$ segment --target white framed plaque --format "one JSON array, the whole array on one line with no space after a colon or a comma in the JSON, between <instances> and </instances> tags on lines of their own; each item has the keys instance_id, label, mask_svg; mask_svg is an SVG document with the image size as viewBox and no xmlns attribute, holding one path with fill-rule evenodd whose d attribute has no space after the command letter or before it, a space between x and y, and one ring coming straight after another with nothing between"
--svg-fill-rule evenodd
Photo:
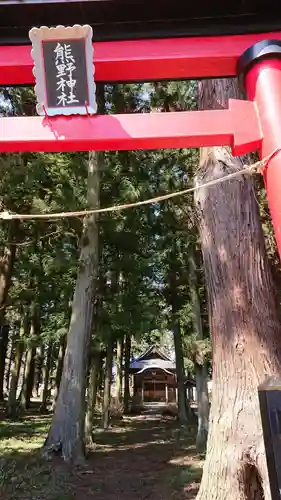
<instances>
[{"instance_id":1,"label":"white framed plaque","mask_svg":"<svg viewBox=\"0 0 281 500\"><path fill-rule=\"evenodd\" d=\"M49 28L44 26L37 28L32 28L29 33L29 37L32 43L32 49L31 53L34 63L33 72L35 79L35 92L37 99L37 114L50 116L63 115L85 115L97 113L96 94L96 88L94 80L94 67L93 58L94 54L92 42L93 31L89 25L75 25L71 27L58 26Z\"/></svg>"}]
</instances>

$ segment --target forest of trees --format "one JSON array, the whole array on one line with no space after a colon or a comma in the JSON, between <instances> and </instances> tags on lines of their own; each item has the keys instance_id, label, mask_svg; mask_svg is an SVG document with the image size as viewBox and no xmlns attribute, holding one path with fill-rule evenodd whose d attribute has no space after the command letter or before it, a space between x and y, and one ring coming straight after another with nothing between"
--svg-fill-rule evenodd
<instances>
[{"instance_id":1,"label":"forest of trees","mask_svg":"<svg viewBox=\"0 0 281 500\"><path fill-rule=\"evenodd\" d=\"M41 411L53 410L53 418L43 451L46 455L58 450L64 459L75 464L84 464L87 448L94 442L93 417L98 404L102 409L101 427L107 428L110 420L112 368L113 360L117 367L117 399L124 412L129 412L130 402L128 370L131 357L152 344L165 344L166 333L171 332L175 347L178 391L178 418L183 425L191 419L183 379L188 370L196 379L198 402L197 449L204 452L208 435L206 460L198 500L270 500L257 393L257 387L267 376L281 374L280 297L276 292L280 287L280 267L262 179L245 176L188 194L130 209L78 217L36 218L31 215L75 211L131 203L205 183L241 169L252 158L234 159L226 148L201 150L174 150L56 154L36 154L28 153L0 156L0 190L1 210L32 217L1 221L0 314L0 399L6 402L6 416L12 418L29 408L32 397L40 398ZM236 81L179 82L96 86L99 113L163 112L224 107L229 97L237 96ZM33 90L26 88L1 89L1 113L11 115L32 115L36 112ZM207 380L211 375L213 382L210 421Z\"/></svg>"}]
</instances>

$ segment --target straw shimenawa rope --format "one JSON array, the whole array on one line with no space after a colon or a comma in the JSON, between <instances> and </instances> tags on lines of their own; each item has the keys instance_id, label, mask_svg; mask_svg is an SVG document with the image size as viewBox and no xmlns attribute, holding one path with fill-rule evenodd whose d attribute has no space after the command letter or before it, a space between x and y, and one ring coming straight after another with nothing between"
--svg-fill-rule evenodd
<instances>
[{"instance_id":1,"label":"straw shimenawa rope","mask_svg":"<svg viewBox=\"0 0 281 500\"><path fill-rule=\"evenodd\" d=\"M0 220L12 220L16 219L23 220L31 220L40 219L49 220L62 218L81 217L89 215L110 212L114 212L136 207L157 203L169 199L187 194L203 188L210 187L230 180L245 174L261 173L269 161L281 151L279 147L265 158L251 165L247 166L236 172L227 175L221 178L196 186L179 191L132 203L118 205L102 208L68 212L33 214L25 214L11 213L8 211L4 211L0 212Z\"/></svg>"}]
</instances>

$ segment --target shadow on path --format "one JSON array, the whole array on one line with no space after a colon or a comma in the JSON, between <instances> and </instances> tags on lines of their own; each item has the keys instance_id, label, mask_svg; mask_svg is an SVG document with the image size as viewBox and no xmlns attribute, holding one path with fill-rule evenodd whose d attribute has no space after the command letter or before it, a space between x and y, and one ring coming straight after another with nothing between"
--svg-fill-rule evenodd
<instances>
[{"instance_id":1,"label":"shadow on path","mask_svg":"<svg viewBox=\"0 0 281 500\"><path fill-rule=\"evenodd\" d=\"M194 428L181 430L174 421L165 421L149 412L139 417L134 417L124 421L121 426L116 426L106 432L95 434L96 450L89 457L89 462L93 471L93 480L95 484L95 496L96 500L130 499L135 498L142 500L167 500L173 498L174 494L179 498L180 490L183 490L183 482L191 483L201 477L201 469L198 465L198 459L194 445ZM188 498L187 494L181 498ZM190 499L195 497L189 495Z\"/></svg>"},{"instance_id":2,"label":"shadow on path","mask_svg":"<svg viewBox=\"0 0 281 500\"><path fill-rule=\"evenodd\" d=\"M0 496L1 500L110 500L191 500L195 499L201 475L202 462L196 453L194 445L194 428L181 429L173 420L164 420L152 410L140 416L129 417L114 423L108 431L95 430L95 447L88 455L87 469L74 469L64 463L59 457L50 462L40 459L30 440L34 440L47 423L47 417L30 418L15 423L10 427L8 423L2 427L1 437L4 448L4 458L0 460ZM45 434L41 434L42 442ZM5 449L5 444L10 443Z\"/></svg>"}]
</instances>

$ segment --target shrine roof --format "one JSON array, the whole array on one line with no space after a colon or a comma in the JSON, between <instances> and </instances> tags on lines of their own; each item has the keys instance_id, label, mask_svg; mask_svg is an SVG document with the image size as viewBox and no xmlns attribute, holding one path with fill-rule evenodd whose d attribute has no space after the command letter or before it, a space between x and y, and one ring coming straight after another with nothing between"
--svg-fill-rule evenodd
<instances>
[{"instance_id":1,"label":"shrine roof","mask_svg":"<svg viewBox=\"0 0 281 500\"><path fill-rule=\"evenodd\" d=\"M273 31L278 31L281 26L281 12L279 0L237 0L233 2L227 2L223 0L198 0L193 2L180 0L162 0L162 2L147 0L0 0L0 44L20 44L29 43L28 32L31 27L44 25L49 26L59 25L90 24L94 29L94 40L98 41L166 37L227 35Z\"/></svg>"},{"instance_id":2,"label":"shrine roof","mask_svg":"<svg viewBox=\"0 0 281 500\"><path fill-rule=\"evenodd\" d=\"M174 362L170 361L166 361L159 359L150 359L152 360L147 360L139 361L133 360L130 365L130 370L136 370L140 372L142 372L148 369L158 369L156 368L166 371L175 371L176 367Z\"/></svg>"},{"instance_id":3,"label":"shrine roof","mask_svg":"<svg viewBox=\"0 0 281 500\"><path fill-rule=\"evenodd\" d=\"M175 363L163 350L157 347L152 346L138 357L132 360L130 366L130 370L143 372L144 370L152 368L154 369L157 368L161 369L165 371L175 371L176 368Z\"/></svg>"},{"instance_id":4,"label":"shrine roof","mask_svg":"<svg viewBox=\"0 0 281 500\"><path fill-rule=\"evenodd\" d=\"M136 359L137 361L149 359L153 359L158 358L167 361L171 361L171 359L164 351L164 349L162 349L156 346L151 346L143 353L138 357Z\"/></svg>"}]
</instances>

